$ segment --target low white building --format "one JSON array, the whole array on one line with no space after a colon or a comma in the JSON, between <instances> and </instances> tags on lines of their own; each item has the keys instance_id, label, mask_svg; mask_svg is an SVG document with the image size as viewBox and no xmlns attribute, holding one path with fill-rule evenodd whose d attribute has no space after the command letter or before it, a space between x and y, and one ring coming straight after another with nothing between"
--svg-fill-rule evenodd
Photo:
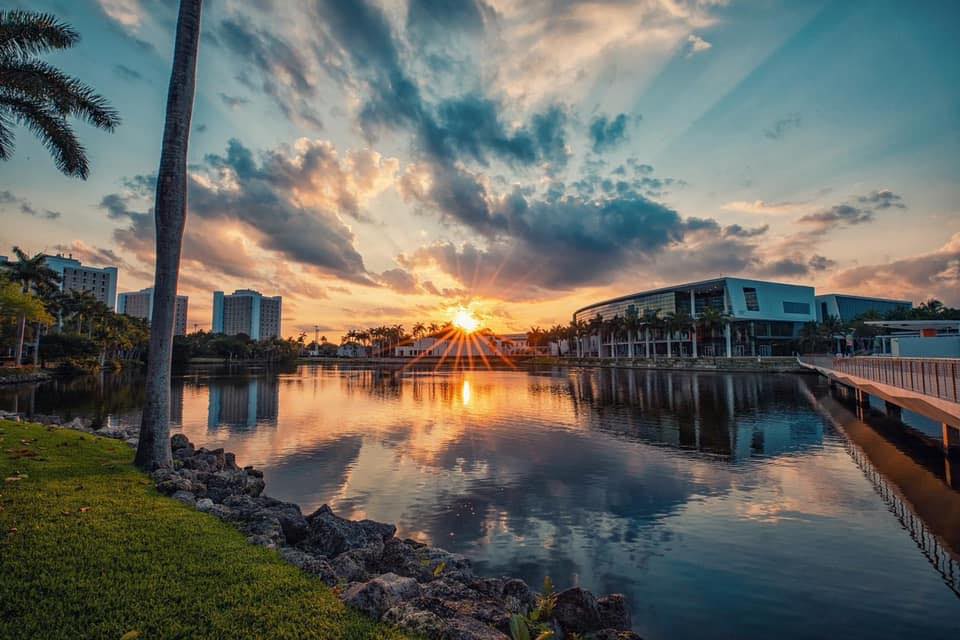
<instances>
[{"instance_id":1,"label":"low white building","mask_svg":"<svg viewBox=\"0 0 960 640\"><path fill-rule=\"evenodd\" d=\"M454 332L447 337L443 335L426 337L399 344L394 350L394 356L407 358L424 357L433 358L484 357L510 356L527 354L529 350L526 334L506 334L500 335L485 331L478 331L470 334Z\"/></svg>"},{"instance_id":2,"label":"low white building","mask_svg":"<svg viewBox=\"0 0 960 640\"><path fill-rule=\"evenodd\" d=\"M346 358L364 358L369 356L369 349L361 344L353 342L349 342L340 345L337 350L337 357Z\"/></svg>"}]
</instances>

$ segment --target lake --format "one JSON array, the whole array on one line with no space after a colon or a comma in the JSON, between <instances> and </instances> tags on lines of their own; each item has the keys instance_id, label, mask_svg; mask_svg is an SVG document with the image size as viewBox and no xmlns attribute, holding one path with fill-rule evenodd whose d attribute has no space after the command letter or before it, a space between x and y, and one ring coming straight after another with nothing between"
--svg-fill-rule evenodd
<instances>
[{"instance_id":1,"label":"lake","mask_svg":"<svg viewBox=\"0 0 960 640\"><path fill-rule=\"evenodd\" d=\"M269 495L299 503L306 514L326 502L340 515L395 523L401 534L469 555L481 575L517 575L537 587L548 574L560 589L577 583L598 593L621 592L629 597L636 631L649 640L684 638L816 638L830 636L885 638L956 638L960 625L960 479L960 468L901 425L876 413L857 417L855 406L814 376L573 369L420 370L306 365L288 371L192 372L175 378L173 421L196 444L235 451L239 463L264 469ZM134 374L0 390L0 409L97 416L106 421L137 421L143 386Z\"/></svg>"}]
</instances>

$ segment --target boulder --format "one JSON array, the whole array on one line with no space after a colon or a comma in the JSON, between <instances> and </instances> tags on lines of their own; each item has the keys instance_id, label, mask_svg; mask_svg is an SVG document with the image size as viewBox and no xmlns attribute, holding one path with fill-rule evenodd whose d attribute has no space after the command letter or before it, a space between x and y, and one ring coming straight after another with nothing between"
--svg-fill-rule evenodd
<instances>
[{"instance_id":1,"label":"boulder","mask_svg":"<svg viewBox=\"0 0 960 640\"><path fill-rule=\"evenodd\" d=\"M441 578L459 580L466 582L473 580L475 576L470 561L464 556L411 541L392 538L385 541L381 563L382 570L417 579L421 583Z\"/></svg>"},{"instance_id":2,"label":"boulder","mask_svg":"<svg viewBox=\"0 0 960 640\"><path fill-rule=\"evenodd\" d=\"M247 473L241 471L225 470L211 473L207 479L206 489L207 495L215 502L223 502L227 497L238 495L259 496L263 491L265 484L262 479L250 477ZM197 456L186 460L196 460Z\"/></svg>"},{"instance_id":3,"label":"boulder","mask_svg":"<svg viewBox=\"0 0 960 640\"><path fill-rule=\"evenodd\" d=\"M280 556L286 561L298 567L306 573L316 576L325 583L330 586L335 586L338 582L338 578L329 562L324 558L315 556L299 550L289 547L283 547L280 551Z\"/></svg>"},{"instance_id":4,"label":"boulder","mask_svg":"<svg viewBox=\"0 0 960 640\"><path fill-rule=\"evenodd\" d=\"M409 603L405 602L397 605L386 611L382 618L385 622L398 627L415 635L432 639L448 638L449 627L445 621L433 612L417 608Z\"/></svg>"},{"instance_id":5,"label":"boulder","mask_svg":"<svg viewBox=\"0 0 960 640\"><path fill-rule=\"evenodd\" d=\"M457 616L446 621L448 628L444 638L447 640L510 640L508 635L477 620L466 616Z\"/></svg>"},{"instance_id":6,"label":"boulder","mask_svg":"<svg viewBox=\"0 0 960 640\"><path fill-rule=\"evenodd\" d=\"M307 518L308 530L300 544L305 550L332 558L346 551L373 546L382 552L385 541L393 537L396 528L392 525L375 522L370 520L352 521L336 516L328 505L323 505Z\"/></svg>"},{"instance_id":7,"label":"boulder","mask_svg":"<svg viewBox=\"0 0 960 640\"><path fill-rule=\"evenodd\" d=\"M196 504L196 498L193 493L187 491L179 490L174 492L171 496L172 498L181 502L188 505L193 506Z\"/></svg>"},{"instance_id":8,"label":"boulder","mask_svg":"<svg viewBox=\"0 0 960 640\"><path fill-rule=\"evenodd\" d=\"M203 498L196 501L196 510L203 512L210 512L214 506L213 501L208 498Z\"/></svg>"},{"instance_id":9,"label":"boulder","mask_svg":"<svg viewBox=\"0 0 960 640\"><path fill-rule=\"evenodd\" d=\"M182 449L189 449L191 452L194 448L185 434L179 433L171 436L171 450L175 452Z\"/></svg>"},{"instance_id":10,"label":"boulder","mask_svg":"<svg viewBox=\"0 0 960 640\"><path fill-rule=\"evenodd\" d=\"M598 625L603 629L629 630L632 626L629 611L625 597L621 594L610 594L610 595L598 598L596 601L600 620Z\"/></svg>"},{"instance_id":11,"label":"boulder","mask_svg":"<svg viewBox=\"0 0 960 640\"><path fill-rule=\"evenodd\" d=\"M390 573L386 573L364 583L354 583L344 591L341 598L346 604L365 613L374 618L379 620L386 611L402 602L418 597L420 593L420 586L414 579Z\"/></svg>"},{"instance_id":12,"label":"boulder","mask_svg":"<svg viewBox=\"0 0 960 640\"><path fill-rule=\"evenodd\" d=\"M595 597L588 591L578 587L574 587L557 593L554 612L554 618L565 632L583 633L600 629L600 617Z\"/></svg>"}]
</instances>

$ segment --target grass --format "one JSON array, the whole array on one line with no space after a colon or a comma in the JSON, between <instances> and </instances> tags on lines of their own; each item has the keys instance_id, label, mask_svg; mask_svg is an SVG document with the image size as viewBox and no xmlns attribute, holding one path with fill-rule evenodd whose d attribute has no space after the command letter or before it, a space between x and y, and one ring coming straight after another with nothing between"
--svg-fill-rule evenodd
<instances>
[{"instance_id":1,"label":"grass","mask_svg":"<svg viewBox=\"0 0 960 640\"><path fill-rule=\"evenodd\" d=\"M132 450L124 443L67 430L0 420L0 639L111 638L292 638L399 639L407 636L345 608L329 587L279 559L275 552L251 545L229 525L156 493L149 478L131 466Z\"/></svg>"}]
</instances>

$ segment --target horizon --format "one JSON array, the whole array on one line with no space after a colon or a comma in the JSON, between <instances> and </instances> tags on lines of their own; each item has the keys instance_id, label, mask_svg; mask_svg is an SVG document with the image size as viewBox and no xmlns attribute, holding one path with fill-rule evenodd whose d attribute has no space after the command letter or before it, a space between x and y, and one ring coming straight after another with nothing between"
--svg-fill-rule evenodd
<instances>
[{"instance_id":1,"label":"horizon","mask_svg":"<svg viewBox=\"0 0 960 640\"><path fill-rule=\"evenodd\" d=\"M455 9L435 1L276 3L266 0L249 7L210 5L205 9L190 153L190 197L179 292L191 298L187 327L210 328L212 292L248 288L284 298L283 334L337 335L361 326L450 319L461 306L500 334L565 323L576 309L609 298L723 275L808 285L821 292L960 304L959 110L960 45L948 30L960 6L830 2L700 2L579 3L475 1ZM153 286L152 198L169 72L174 12L168 4L128 0L31 3L70 23L83 37L76 49L43 58L106 95L124 121L113 135L74 123L92 162L87 182L61 176L41 143L20 126L0 193L0 255L16 244L30 253L70 253L86 265L119 267L118 293Z\"/></svg>"}]
</instances>

